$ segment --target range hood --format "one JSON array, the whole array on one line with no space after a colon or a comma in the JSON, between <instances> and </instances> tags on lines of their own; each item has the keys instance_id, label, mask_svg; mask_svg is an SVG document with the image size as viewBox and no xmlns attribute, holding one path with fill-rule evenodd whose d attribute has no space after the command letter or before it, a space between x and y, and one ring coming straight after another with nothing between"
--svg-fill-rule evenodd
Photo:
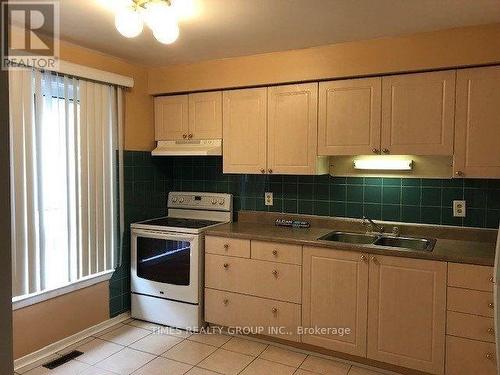
<instances>
[{"instance_id":1,"label":"range hood","mask_svg":"<svg viewBox=\"0 0 500 375\"><path fill-rule=\"evenodd\" d=\"M157 146L152 152L152 156L197 156L218 155L222 155L222 139L213 139L211 140L188 140L166 141L158 141Z\"/></svg>"}]
</instances>

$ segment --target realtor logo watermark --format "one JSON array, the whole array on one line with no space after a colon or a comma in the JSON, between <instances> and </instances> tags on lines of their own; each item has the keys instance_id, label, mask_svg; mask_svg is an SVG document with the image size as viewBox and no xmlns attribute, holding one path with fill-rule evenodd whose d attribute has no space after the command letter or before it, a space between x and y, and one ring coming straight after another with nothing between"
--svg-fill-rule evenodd
<instances>
[{"instance_id":1,"label":"realtor logo watermark","mask_svg":"<svg viewBox=\"0 0 500 375\"><path fill-rule=\"evenodd\" d=\"M1 3L1 21L2 33L1 64L3 70L29 66L41 69L57 69L58 65L59 49L59 1L50 1L39 0L35 1L6 1Z\"/></svg>"}]
</instances>

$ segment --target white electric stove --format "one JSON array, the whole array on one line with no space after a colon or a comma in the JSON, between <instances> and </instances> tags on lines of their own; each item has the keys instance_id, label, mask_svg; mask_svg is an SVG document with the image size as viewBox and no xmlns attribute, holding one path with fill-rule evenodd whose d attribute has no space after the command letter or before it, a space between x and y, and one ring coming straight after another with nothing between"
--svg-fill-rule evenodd
<instances>
[{"instance_id":1,"label":"white electric stove","mask_svg":"<svg viewBox=\"0 0 500 375\"><path fill-rule=\"evenodd\" d=\"M131 224L131 315L135 318L183 329L197 331L203 326L204 242L203 232L207 229L220 224L232 221L232 194L184 192L170 192L168 198L168 216Z\"/></svg>"}]
</instances>

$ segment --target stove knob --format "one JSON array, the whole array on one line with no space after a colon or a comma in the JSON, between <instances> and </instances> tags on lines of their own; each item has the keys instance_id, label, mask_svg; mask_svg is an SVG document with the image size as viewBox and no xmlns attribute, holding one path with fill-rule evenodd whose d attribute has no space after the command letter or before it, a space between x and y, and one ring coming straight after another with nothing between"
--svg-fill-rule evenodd
<instances>
[{"instance_id":1,"label":"stove knob","mask_svg":"<svg viewBox=\"0 0 500 375\"><path fill-rule=\"evenodd\" d=\"M211 203L213 204L211 205L215 205L217 203L216 199L212 199Z\"/></svg>"},{"instance_id":2,"label":"stove knob","mask_svg":"<svg viewBox=\"0 0 500 375\"><path fill-rule=\"evenodd\" d=\"M224 200L222 197L220 200L219 198L219 202L218 200L219 205L223 205L224 204Z\"/></svg>"},{"instance_id":3,"label":"stove knob","mask_svg":"<svg viewBox=\"0 0 500 375\"><path fill-rule=\"evenodd\" d=\"M175 202L173 203L177 202L177 197L173 197L172 200L172 202Z\"/></svg>"},{"instance_id":4,"label":"stove knob","mask_svg":"<svg viewBox=\"0 0 500 375\"><path fill-rule=\"evenodd\" d=\"M182 198L179 198L179 203L183 203L184 202L184 198L180 197Z\"/></svg>"}]
</instances>

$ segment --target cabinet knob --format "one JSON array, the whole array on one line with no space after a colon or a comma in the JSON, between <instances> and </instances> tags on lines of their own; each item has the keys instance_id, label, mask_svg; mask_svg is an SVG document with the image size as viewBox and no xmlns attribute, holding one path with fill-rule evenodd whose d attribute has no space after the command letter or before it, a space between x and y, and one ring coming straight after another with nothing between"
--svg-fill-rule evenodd
<instances>
[{"instance_id":1,"label":"cabinet knob","mask_svg":"<svg viewBox=\"0 0 500 375\"><path fill-rule=\"evenodd\" d=\"M389 149L385 148L381 151L385 154L388 154L390 152Z\"/></svg>"},{"instance_id":2,"label":"cabinet knob","mask_svg":"<svg viewBox=\"0 0 500 375\"><path fill-rule=\"evenodd\" d=\"M228 305L229 301L226 297L223 301L224 305Z\"/></svg>"},{"instance_id":3,"label":"cabinet knob","mask_svg":"<svg viewBox=\"0 0 500 375\"><path fill-rule=\"evenodd\" d=\"M371 259L373 263L378 264L378 259L374 256L372 256Z\"/></svg>"},{"instance_id":4,"label":"cabinet knob","mask_svg":"<svg viewBox=\"0 0 500 375\"><path fill-rule=\"evenodd\" d=\"M272 174L273 172L273 170L272 169L268 169L268 173Z\"/></svg>"},{"instance_id":5,"label":"cabinet knob","mask_svg":"<svg viewBox=\"0 0 500 375\"><path fill-rule=\"evenodd\" d=\"M487 353L486 355L485 353L485 358L489 360L493 360L494 359L494 355L491 353Z\"/></svg>"},{"instance_id":6,"label":"cabinet knob","mask_svg":"<svg viewBox=\"0 0 500 375\"><path fill-rule=\"evenodd\" d=\"M494 307L494 303L492 302L491 301L488 305L489 308L493 309Z\"/></svg>"},{"instance_id":7,"label":"cabinet knob","mask_svg":"<svg viewBox=\"0 0 500 375\"><path fill-rule=\"evenodd\" d=\"M361 258L360 256L361 261L366 262L367 261L367 257L365 255L361 255Z\"/></svg>"},{"instance_id":8,"label":"cabinet knob","mask_svg":"<svg viewBox=\"0 0 500 375\"><path fill-rule=\"evenodd\" d=\"M494 328L488 328L487 332L492 335L496 334L495 333L495 332Z\"/></svg>"},{"instance_id":9,"label":"cabinet knob","mask_svg":"<svg viewBox=\"0 0 500 375\"><path fill-rule=\"evenodd\" d=\"M275 258L278 254L278 252L276 249L272 251L273 256L275 256Z\"/></svg>"},{"instance_id":10,"label":"cabinet knob","mask_svg":"<svg viewBox=\"0 0 500 375\"><path fill-rule=\"evenodd\" d=\"M224 244L224 247L225 251L228 251L229 247L229 244Z\"/></svg>"},{"instance_id":11,"label":"cabinet knob","mask_svg":"<svg viewBox=\"0 0 500 375\"><path fill-rule=\"evenodd\" d=\"M266 170L265 172L265 169L262 169L260 170L262 174L265 174Z\"/></svg>"},{"instance_id":12,"label":"cabinet knob","mask_svg":"<svg viewBox=\"0 0 500 375\"><path fill-rule=\"evenodd\" d=\"M229 268L229 263L224 263L223 266L226 270Z\"/></svg>"},{"instance_id":13,"label":"cabinet knob","mask_svg":"<svg viewBox=\"0 0 500 375\"><path fill-rule=\"evenodd\" d=\"M278 278L279 274L280 273L276 270L273 270L272 273L275 278Z\"/></svg>"},{"instance_id":14,"label":"cabinet knob","mask_svg":"<svg viewBox=\"0 0 500 375\"><path fill-rule=\"evenodd\" d=\"M272 308L272 313L276 315L278 313L278 309L275 307Z\"/></svg>"},{"instance_id":15,"label":"cabinet knob","mask_svg":"<svg viewBox=\"0 0 500 375\"><path fill-rule=\"evenodd\" d=\"M376 148L373 148L372 151L374 154L378 154L379 152L380 151Z\"/></svg>"},{"instance_id":16,"label":"cabinet knob","mask_svg":"<svg viewBox=\"0 0 500 375\"><path fill-rule=\"evenodd\" d=\"M489 279L489 280L491 283L495 283L494 277L492 275Z\"/></svg>"},{"instance_id":17,"label":"cabinet knob","mask_svg":"<svg viewBox=\"0 0 500 375\"><path fill-rule=\"evenodd\" d=\"M190 140L193 136L193 134L189 134L188 137Z\"/></svg>"},{"instance_id":18,"label":"cabinet knob","mask_svg":"<svg viewBox=\"0 0 500 375\"><path fill-rule=\"evenodd\" d=\"M187 138L187 134L183 134L183 138L186 139Z\"/></svg>"},{"instance_id":19,"label":"cabinet knob","mask_svg":"<svg viewBox=\"0 0 500 375\"><path fill-rule=\"evenodd\" d=\"M455 174L457 176L463 176L463 172L461 171L456 171Z\"/></svg>"}]
</instances>

